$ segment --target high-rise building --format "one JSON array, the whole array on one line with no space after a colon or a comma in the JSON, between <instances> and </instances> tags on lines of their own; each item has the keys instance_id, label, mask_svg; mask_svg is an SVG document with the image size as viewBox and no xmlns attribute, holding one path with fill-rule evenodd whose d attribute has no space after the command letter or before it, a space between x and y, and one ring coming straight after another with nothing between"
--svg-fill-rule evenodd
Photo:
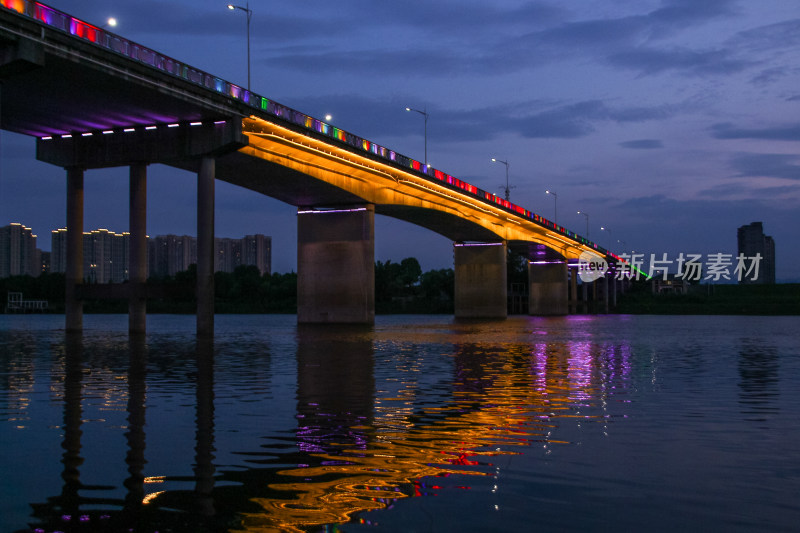
<instances>
[{"instance_id":1,"label":"high-rise building","mask_svg":"<svg viewBox=\"0 0 800 533\"><path fill-rule=\"evenodd\" d=\"M224 238L215 238L215 271L232 273L242 263L242 239Z\"/></svg>"},{"instance_id":2,"label":"high-rise building","mask_svg":"<svg viewBox=\"0 0 800 533\"><path fill-rule=\"evenodd\" d=\"M41 272L41 253L36 247L37 236L33 234L31 229L19 223L14 223L0 228L0 278L21 275L39 276Z\"/></svg>"},{"instance_id":3,"label":"high-rise building","mask_svg":"<svg viewBox=\"0 0 800 533\"><path fill-rule=\"evenodd\" d=\"M197 260L196 238L187 235L179 236L171 235L161 235L149 240L148 248L149 256L149 267L150 275L158 277L173 276L178 272L185 271L192 264L196 264Z\"/></svg>"},{"instance_id":4,"label":"high-rise building","mask_svg":"<svg viewBox=\"0 0 800 533\"><path fill-rule=\"evenodd\" d=\"M92 283L119 283L128 280L129 258L129 236L127 232L118 234L105 229L99 229L83 233L83 279ZM66 228L51 231L51 272L66 272Z\"/></svg>"},{"instance_id":5,"label":"high-rise building","mask_svg":"<svg viewBox=\"0 0 800 533\"><path fill-rule=\"evenodd\" d=\"M117 283L127 280L129 275L129 249L130 237L128 233L117 234L106 229L99 229L83 233L84 280L95 283ZM193 236L161 235L148 239L147 253L148 276L160 277L173 276L179 272L186 271L190 265L197 263L197 240ZM215 271L232 272L240 265L256 265L262 275L271 273L271 237L258 234L247 236L241 239L223 238L215 238ZM51 237L50 272L66 272L66 228L52 231Z\"/></svg>"},{"instance_id":6,"label":"high-rise building","mask_svg":"<svg viewBox=\"0 0 800 533\"><path fill-rule=\"evenodd\" d=\"M51 231L51 253L50 272L65 273L66 271L66 261L67 233L66 228L56 229Z\"/></svg>"},{"instance_id":7,"label":"high-rise building","mask_svg":"<svg viewBox=\"0 0 800 533\"><path fill-rule=\"evenodd\" d=\"M254 235L247 235L242 240L242 264L257 266L261 274L271 274L271 237L259 234Z\"/></svg>"},{"instance_id":8,"label":"high-rise building","mask_svg":"<svg viewBox=\"0 0 800 533\"><path fill-rule=\"evenodd\" d=\"M754 280L752 275L748 276L744 276L740 283L747 284L773 284L776 282L775 271L775 246L773 238L764 234L762 222L753 222L751 224L739 227L737 233L738 249L738 253L749 259L755 258L758 254L761 258L759 266L758 277Z\"/></svg>"}]
</instances>

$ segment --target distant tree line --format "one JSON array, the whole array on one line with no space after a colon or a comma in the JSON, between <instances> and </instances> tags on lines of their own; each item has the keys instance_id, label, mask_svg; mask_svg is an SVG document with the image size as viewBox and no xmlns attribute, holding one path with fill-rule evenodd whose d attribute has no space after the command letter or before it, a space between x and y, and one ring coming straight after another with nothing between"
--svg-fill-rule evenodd
<instances>
[{"instance_id":1,"label":"distant tree line","mask_svg":"<svg viewBox=\"0 0 800 533\"><path fill-rule=\"evenodd\" d=\"M400 263L376 261L375 266L375 304L377 313L453 313L454 273L452 269L431 270L423 273L416 258L404 258ZM236 268L233 273L215 272L215 312L220 313L297 313L297 273L274 274L261 275L256 266L244 265ZM149 297L147 307L149 313L195 313L196 265L190 265L189 269L171 276L148 278L148 286L156 296ZM38 277L18 276L0 279L0 312L4 312L7 292L22 292L25 299L49 300L51 312L64 312L65 277L63 273L44 273ZM86 313L127 313L127 302L123 300L86 300L83 305Z\"/></svg>"}]
</instances>

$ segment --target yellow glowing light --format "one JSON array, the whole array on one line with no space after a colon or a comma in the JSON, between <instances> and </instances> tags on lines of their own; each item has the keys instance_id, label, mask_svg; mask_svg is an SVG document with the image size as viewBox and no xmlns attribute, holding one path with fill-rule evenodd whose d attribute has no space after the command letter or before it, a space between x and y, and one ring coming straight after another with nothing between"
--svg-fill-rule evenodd
<instances>
[{"instance_id":1,"label":"yellow glowing light","mask_svg":"<svg viewBox=\"0 0 800 533\"><path fill-rule=\"evenodd\" d=\"M533 221L481 201L472 194L462 193L443 182L439 183L394 166L348 150L256 117L252 116L243 120L243 131L250 139L249 145L242 148L240 152L287 167L335 186L378 206L389 205L424 208L443 212L465 219L494 233L502 240L543 243L568 258L577 259L583 251L594 251L590 246L568 240L552 233Z\"/></svg>"},{"instance_id":2,"label":"yellow glowing light","mask_svg":"<svg viewBox=\"0 0 800 533\"><path fill-rule=\"evenodd\" d=\"M143 504L146 505L148 504L158 497L159 495L164 493L166 491L159 491L157 492L151 493L145 496L142 501Z\"/></svg>"}]
</instances>

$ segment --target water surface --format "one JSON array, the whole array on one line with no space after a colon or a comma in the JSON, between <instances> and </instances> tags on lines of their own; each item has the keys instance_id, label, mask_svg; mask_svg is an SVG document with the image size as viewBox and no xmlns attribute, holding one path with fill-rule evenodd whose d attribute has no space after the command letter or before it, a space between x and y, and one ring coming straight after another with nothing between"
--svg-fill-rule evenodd
<instances>
[{"instance_id":1,"label":"water surface","mask_svg":"<svg viewBox=\"0 0 800 533\"><path fill-rule=\"evenodd\" d=\"M214 343L196 342L193 316L150 315L145 338L128 339L126 315L86 315L83 337L65 336L62 316L0 316L0 531L405 531L532 531L640 530L795 531L800 521L800 357L800 319L796 317L575 316L559 318L513 317L505 321L459 321L443 316L379 316L374 328L296 326L296 316L218 315Z\"/></svg>"}]
</instances>

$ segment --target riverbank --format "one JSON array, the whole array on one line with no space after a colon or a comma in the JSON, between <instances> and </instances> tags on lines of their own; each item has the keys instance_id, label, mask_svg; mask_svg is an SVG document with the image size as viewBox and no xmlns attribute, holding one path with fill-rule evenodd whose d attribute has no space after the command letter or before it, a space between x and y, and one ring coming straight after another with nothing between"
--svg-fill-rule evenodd
<instances>
[{"instance_id":1,"label":"riverbank","mask_svg":"<svg viewBox=\"0 0 800 533\"><path fill-rule=\"evenodd\" d=\"M612 312L620 314L729 315L800 315L800 284L750 285L702 285L690 286L688 294L653 294L649 283L643 283L634 287L631 291L618 295L617 305Z\"/></svg>"}]
</instances>

